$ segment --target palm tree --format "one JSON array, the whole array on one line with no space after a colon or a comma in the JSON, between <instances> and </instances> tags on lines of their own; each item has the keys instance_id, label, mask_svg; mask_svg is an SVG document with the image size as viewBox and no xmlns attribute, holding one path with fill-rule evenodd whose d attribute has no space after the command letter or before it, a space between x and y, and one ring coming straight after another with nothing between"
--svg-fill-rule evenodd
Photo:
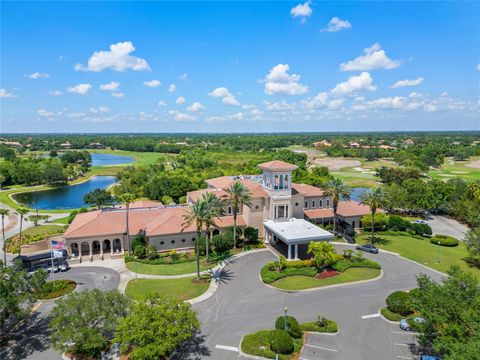
<instances>
[{"instance_id":1,"label":"palm tree","mask_svg":"<svg viewBox=\"0 0 480 360\"><path fill-rule=\"evenodd\" d=\"M385 203L385 195L381 187L377 187L372 189L367 189L360 197L361 203L370 207L371 213L371 243L374 244L374 217L376 212L378 208L383 207Z\"/></svg>"},{"instance_id":2,"label":"palm tree","mask_svg":"<svg viewBox=\"0 0 480 360\"><path fill-rule=\"evenodd\" d=\"M240 206L243 205L251 206L252 195L249 189L245 185L240 182L234 182L229 188L225 189L227 196L227 200L230 204L232 208L234 224L233 239L233 243L235 249L236 247L236 228L237 216L240 210Z\"/></svg>"},{"instance_id":3,"label":"palm tree","mask_svg":"<svg viewBox=\"0 0 480 360\"><path fill-rule=\"evenodd\" d=\"M23 208L19 208L16 210L16 214L20 216L20 220L19 237L19 257L21 254L22 236L23 225L23 221L24 217L29 211L29 209L25 208L21 207Z\"/></svg>"},{"instance_id":4,"label":"palm tree","mask_svg":"<svg viewBox=\"0 0 480 360\"><path fill-rule=\"evenodd\" d=\"M131 253L131 245L130 241L129 224L129 206L136 198L135 194L129 193L124 193L118 196L117 197L117 198L121 203L125 205L126 209L126 231L128 242L128 250L129 256Z\"/></svg>"},{"instance_id":5,"label":"palm tree","mask_svg":"<svg viewBox=\"0 0 480 360\"><path fill-rule=\"evenodd\" d=\"M6 261L6 245L4 221L5 216L8 216L9 214L9 210L7 209L0 209L0 214L2 221L2 226L3 244L4 261L4 265L5 267L7 266Z\"/></svg>"},{"instance_id":6,"label":"palm tree","mask_svg":"<svg viewBox=\"0 0 480 360\"><path fill-rule=\"evenodd\" d=\"M206 244L206 259L208 262L209 256L209 243L212 237L211 227L216 227L215 220L217 218L224 215L225 211L224 209L225 205L225 201L218 198L213 192L208 192L203 195L201 200L207 204L208 211L208 215L205 221L205 225L207 233Z\"/></svg>"},{"instance_id":7,"label":"palm tree","mask_svg":"<svg viewBox=\"0 0 480 360\"><path fill-rule=\"evenodd\" d=\"M324 192L324 197L332 197L332 201L334 216L334 222L333 227L334 235L336 235L336 224L338 204L341 199L346 201L350 200L351 188L344 183L341 179L337 178L333 178L333 179L329 181L325 184L323 188Z\"/></svg>"},{"instance_id":8,"label":"palm tree","mask_svg":"<svg viewBox=\"0 0 480 360\"><path fill-rule=\"evenodd\" d=\"M182 232L188 227L195 224L197 238L196 243L196 261L197 279L200 279L200 241L204 225L209 221L207 220L211 215L207 202L203 200L199 200L190 207L187 213L183 216L185 221L182 225Z\"/></svg>"}]
</instances>

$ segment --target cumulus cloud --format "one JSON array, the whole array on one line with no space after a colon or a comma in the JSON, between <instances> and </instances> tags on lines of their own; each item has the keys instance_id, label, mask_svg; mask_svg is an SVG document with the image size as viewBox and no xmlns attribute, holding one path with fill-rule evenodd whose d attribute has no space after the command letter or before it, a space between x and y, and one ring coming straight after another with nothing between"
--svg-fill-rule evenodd
<instances>
[{"instance_id":1,"label":"cumulus cloud","mask_svg":"<svg viewBox=\"0 0 480 360\"><path fill-rule=\"evenodd\" d=\"M48 78L49 76L49 74L47 73L42 73L36 72L29 75L26 75L28 78L33 79Z\"/></svg>"},{"instance_id":2,"label":"cumulus cloud","mask_svg":"<svg viewBox=\"0 0 480 360\"><path fill-rule=\"evenodd\" d=\"M167 104L165 101L161 100L160 100L157 105L160 107L164 107L168 105Z\"/></svg>"},{"instance_id":3,"label":"cumulus cloud","mask_svg":"<svg viewBox=\"0 0 480 360\"><path fill-rule=\"evenodd\" d=\"M120 92L113 92L111 95L113 96L111 97L122 98L125 96L124 93Z\"/></svg>"},{"instance_id":4,"label":"cumulus cloud","mask_svg":"<svg viewBox=\"0 0 480 360\"><path fill-rule=\"evenodd\" d=\"M371 47L363 49L365 54L345 63L340 64L340 71L358 71L378 69L393 69L399 67L401 63L399 60L394 60L389 58L379 44L375 42Z\"/></svg>"},{"instance_id":5,"label":"cumulus cloud","mask_svg":"<svg viewBox=\"0 0 480 360\"><path fill-rule=\"evenodd\" d=\"M170 84L168 90L168 92L172 93L176 92L177 89L175 84Z\"/></svg>"},{"instance_id":6,"label":"cumulus cloud","mask_svg":"<svg viewBox=\"0 0 480 360\"><path fill-rule=\"evenodd\" d=\"M322 92L311 98L302 101L303 106L310 109L315 109L325 107L328 105L328 95L326 92Z\"/></svg>"},{"instance_id":7,"label":"cumulus cloud","mask_svg":"<svg viewBox=\"0 0 480 360\"><path fill-rule=\"evenodd\" d=\"M227 121L236 121L244 119L245 115L246 114L242 112L238 112L233 114L228 114L212 116L206 118L205 120L208 122Z\"/></svg>"},{"instance_id":8,"label":"cumulus cloud","mask_svg":"<svg viewBox=\"0 0 480 360\"><path fill-rule=\"evenodd\" d=\"M12 98L16 97L13 93L9 92L5 89L4 88L0 88L0 98Z\"/></svg>"},{"instance_id":9,"label":"cumulus cloud","mask_svg":"<svg viewBox=\"0 0 480 360\"><path fill-rule=\"evenodd\" d=\"M277 94L294 95L305 94L308 90L308 86L299 83L300 75L296 74L289 74L288 72L291 67L287 64L278 64L271 69L263 81L265 82L264 90L266 94L271 95Z\"/></svg>"},{"instance_id":10,"label":"cumulus cloud","mask_svg":"<svg viewBox=\"0 0 480 360\"><path fill-rule=\"evenodd\" d=\"M143 84L148 87L152 88L159 87L161 85L161 81L155 79L155 80L148 81L144 81L144 83Z\"/></svg>"},{"instance_id":11,"label":"cumulus cloud","mask_svg":"<svg viewBox=\"0 0 480 360\"><path fill-rule=\"evenodd\" d=\"M347 95L353 94L362 91L376 91L377 87L373 85L373 80L368 72L363 72L357 76L352 76L345 82L340 83L335 86L331 91L332 94L336 96Z\"/></svg>"},{"instance_id":12,"label":"cumulus cloud","mask_svg":"<svg viewBox=\"0 0 480 360\"><path fill-rule=\"evenodd\" d=\"M291 8L290 13L292 17L297 18L301 18L301 22L305 22L307 18L311 16L312 12L312 9L310 5L311 1L306 1L306 2L302 4L302 3L297 4L295 7Z\"/></svg>"},{"instance_id":13,"label":"cumulus cloud","mask_svg":"<svg viewBox=\"0 0 480 360\"><path fill-rule=\"evenodd\" d=\"M295 103L288 103L287 101L284 100L275 102L264 101L264 104L267 110L273 111L277 111L294 110L296 106Z\"/></svg>"},{"instance_id":14,"label":"cumulus cloud","mask_svg":"<svg viewBox=\"0 0 480 360\"><path fill-rule=\"evenodd\" d=\"M59 90L53 90L55 91L50 91L49 94L51 96L59 96L63 95L63 92Z\"/></svg>"},{"instance_id":15,"label":"cumulus cloud","mask_svg":"<svg viewBox=\"0 0 480 360\"><path fill-rule=\"evenodd\" d=\"M170 112L169 110L169 114L173 116L176 121L194 121L195 119L195 117L191 115L179 112L180 111L175 110L171 110Z\"/></svg>"},{"instance_id":16,"label":"cumulus cloud","mask_svg":"<svg viewBox=\"0 0 480 360\"><path fill-rule=\"evenodd\" d=\"M88 93L92 87L93 86L87 83L83 83L73 86L70 87L66 90L70 93L74 93L82 95L84 95Z\"/></svg>"},{"instance_id":17,"label":"cumulus cloud","mask_svg":"<svg viewBox=\"0 0 480 360\"><path fill-rule=\"evenodd\" d=\"M422 77L420 77L416 79L410 79L400 80L390 86L390 88L395 89L395 88L408 87L420 85L423 82L424 78Z\"/></svg>"},{"instance_id":18,"label":"cumulus cloud","mask_svg":"<svg viewBox=\"0 0 480 360\"><path fill-rule=\"evenodd\" d=\"M194 103L186 108L187 111L192 112L198 112L204 110L205 107L199 102L194 102Z\"/></svg>"},{"instance_id":19,"label":"cumulus cloud","mask_svg":"<svg viewBox=\"0 0 480 360\"><path fill-rule=\"evenodd\" d=\"M90 108L90 112L94 114L102 114L109 113L110 110L109 107L104 106L100 106L97 108L94 107Z\"/></svg>"},{"instance_id":20,"label":"cumulus cloud","mask_svg":"<svg viewBox=\"0 0 480 360\"><path fill-rule=\"evenodd\" d=\"M333 17L329 22L326 28L322 29L321 32L336 32L340 31L344 29L348 29L352 27L351 23L347 20L343 20L337 17Z\"/></svg>"},{"instance_id":21,"label":"cumulus cloud","mask_svg":"<svg viewBox=\"0 0 480 360\"><path fill-rule=\"evenodd\" d=\"M102 84L99 86L100 90L105 91L115 91L119 89L120 84L121 83L112 81L113 82Z\"/></svg>"},{"instance_id":22,"label":"cumulus cloud","mask_svg":"<svg viewBox=\"0 0 480 360\"><path fill-rule=\"evenodd\" d=\"M234 95L232 95L228 88L224 87L218 87L211 91L208 95L217 98L222 98L222 102L227 105L236 106L238 106L242 104L236 99Z\"/></svg>"},{"instance_id":23,"label":"cumulus cloud","mask_svg":"<svg viewBox=\"0 0 480 360\"><path fill-rule=\"evenodd\" d=\"M44 117L51 117L55 114L52 112L48 111L44 109L39 109L37 112L39 116Z\"/></svg>"},{"instance_id":24,"label":"cumulus cloud","mask_svg":"<svg viewBox=\"0 0 480 360\"><path fill-rule=\"evenodd\" d=\"M132 55L131 54L135 49L131 41L124 42L120 42L110 45L110 50L104 51L95 51L88 60L87 65L77 64L75 66L75 71L88 71L99 72L107 69L111 69L115 71L123 72L130 69L136 71L140 71L151 70L146 60Z\"/></svg>"},{"instance_id":25,"label":"cumulus cloud","mask_svg":"<svg viewBox=\"0 0 480 360\"><path fill-rule=\"evenodd\" d=\"M180 105L185 103L186 101L186 99L182 96L181 96L177 98L175 102Z\"/></svg>"},{"instance_id":26,"label":"cumulus cloud","mask_svg":"<svg viewBox=\"0 0 480 360\"><path fill-rule=\"evenodd\" d=\"M186 73L183 74L178 77L178 79L185 82L185 80L186 82L188 78L188 74Z\"/></svg>"},{"instance_id":27,"label":"cumulus cloud","mask_svg":"<svg viewBox=\"0 0 480 360\"><path fill-rule=\"evenodd\" d=\"M241 105L239 101L232 95L227 96L223 97L222 102L225 104L233 106L237 106Z\"/></svg>"}]
</instances>

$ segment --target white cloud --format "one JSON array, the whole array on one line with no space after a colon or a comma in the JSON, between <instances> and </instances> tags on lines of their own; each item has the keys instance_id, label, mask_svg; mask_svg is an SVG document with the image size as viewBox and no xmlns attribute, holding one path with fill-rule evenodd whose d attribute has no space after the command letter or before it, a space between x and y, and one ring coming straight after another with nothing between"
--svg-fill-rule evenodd
<instances>
[{"instance_id":1,"label":"white cloud","mask_svg":"<svg viewBox=\"0 0 480 360\"><path fill-rule=\"evenodd\" d=\"M228 105L237 106L241 105L241 104L231 93L228 88L224 87L220 87L216 88L207 95L218 98L222 98L223 103Z\"/></svg>"},{"instance_id":2,"label":"white cloud","mask_svg":"<svg viewBox=\"0 0 480 360\"><path fill-rule=\"evenodd\" d=\"M167 104L165 101L161 100L160 100L157 105L160 107L164 107L168 105Z\"/></svg>"},{"instance_id":3,"label":"white cloud","mask_svg":"<svg viewBox=\"0 0 480 360\"><path fill-rule=\"evenodd\" d=\"M228 95L230 96L225 96L222 100L223 103L229 105L233 106L237 106L241 105L239 101L232 95Z\"/></svg>"},{"instance_id":4,"label":"white cloud","mask_svg":"<svg viewBox=\"0 0 480 360\"><path fill-rule=\"evenodd\" d=\"M16 96L12 93L8 92L6 89L2 88L0 88L0 98L15 98Z\"/></svg>"},{"instance_id":5,"label":"white cloud","mask_svg":"<svg viewBox=\"0 0 480 360\"><path fill-rule=\"evenodd\" d=\"M170 84L168 90L168 92L173 93L177 91L177 88L175 84Z\"/></svg>"},{"instance_id":6,"label":"white cloud","mask_svg":"<svg viewBox=\"0 0 480 360\"><path fill-rule=\"evenodd\" d=\"M347 20L343 20L337 17L333 17L329 22L326 28L322 29L321 32L336 32L340 31L344 29L347 29L352 27L351 23Z\"/></svg>"},{"instance_id":7,"label":"white cloud","mask_svg":"<svg viewBox=\"0 0 480 360\"><path fill-rule=\"evenodd\" d=\"M308 86L299 83L300 75L296 74L289 74L288 72L290 68L288 64L278 64L271 69L269 73L264 80L265 84L264 90L266 94L272 95L277 94L294 95L305 94L308 90Z\"/></svg>"},{"instance_id":8,"label":"white cloud","mask_svg":"<svg viewBox=\"0 0 480 360\"><path fill-rule=\"evenodd\" d=\"M63 92L59 90L54 90L56 91L51 91L50 90L49 95L54 96L59 96L63 95Z\"/></svg>"},{"instance_id":9,"label":"white cloud","mask_svg":"<svg viewBox=\"0 0 480 360\"><path fill-rule=\"evenodd\" d=\"M207 122L226 121L236 121L244 119L245 113L241 112L236 112L238 113L213 116L208 117L205 119Z\"/></svg>"},{"instance_id":10,"label":"white cloud","mask_svg":"<svg viewBox=\"0 0 480 360\"><path fill-rule=\"evenodd\" d=\"M204 110L205 107L199 102L194 102L193 104L186 108L187 111L192 112L196 112Z\"/></svg>"},{"instance_id":11,"label":"white cloud","mask_svg":"<svg viewBox=\"0 0 480 360\"><path fill-rule=\"evenodd\" d=\"M39 116L44 117L51 117L55 114L52 112L50 112L44 109L39 109L37 112Z\"/></svg>"},{"instance_id":12,"label":"white cloud","mask_svg":"<svg viewBox=\"0 0 480 360\"><path fill-rule=\"evenodd\" d=\"M331 90L331 93L336 96L347 95L356 93L360 91L376 91L377 87L373 85L372 86L373 80L368 72L363 72L357 76L352 76L345 82L340 83L336 85L334 89Z\"/></svg>"},{"instance_id":13,"label":"white cloud","mask_svg":"<svg viewBox=\"0 0 480 360\"><path fill-rule=\"evenodd\" d=\"M143 84L148 87L152 88L159 87L161 85L161 81L155 79L155 80L148 81L144 81L144 83Z\"/></svg>"},{"instance_id":14,"label":"white cloud","mask_svg":"<svg viewBox=\"0 0 480 360\"><path fill-rule=\"evenodd\" d=\"M172 110L168 112L170 113L169 114L173 116L176 121L194 121L196 118L193 116L188 114L182 113L176 110Z\"/></svg>"},{"instance_id":15,"label":"white cloud","mask_svg":"<svg viewBox=\"0 0 480 360\"><path fill-rule=\"evenodd\" d=\"M123 98L125 96L124 93L120 92L113 92L111 95L114 97L119 98Z\"/></svg>"},{"instance_id":16,"label":"white cloud","mask_svg":"<svg viewBox=\"0 0 480 360\"><path fill-rule=\"evenodd\" d=\"M90 112L94 114L102 114L109 113L110 110L109 107L103 106L101 106L97 108L92 107L91 109L90 107Z\"/></svg>"},{"instance_id":17,"label":"white cloud","mask_svg":"<svg viewBox=\"0 0 480 360\"><path fill-rule=\"evenodd\" d=\"M306 1L306 2L302 4L302 3L297 4L295 7L291 8L290 13L294 18L298 17L302 19L302 22L305 22L307 17L311 16L312 12L312 8L310 6L310 1Z\"/></svg>"},{"instance_id":18,"label":"white cloud","mask_svg":"<svg viewBox=\"0 0 480 360\"><path fill-rule=\"evenodd\" d=\"M318 93L315 97L307 99L308 100L303 100L302 103L305 107L311 109L315 109L325 107L328 105L328 94L325 92L320 92L322 93Z\"/></svg>"},{"instance_id":19,"label":"white cloud","mask_svg":"<svg viewBox=\"0 0 480 360\"><path fill-rule=\"evenodd\" d=\"M37 72L33 73L29 75L24 75L30 78L31 79L48 78L49 76L49 74L47 73L42 73Z\"/></svg>"},{"instance_id":20,"label":"white cloud","mask_svg":"<svg viewBox=\"0 0 480 360\"><path fill-rule=\"evenodd\" d=\"M188 74L186 73L183 74L178 77L178 79L185 82L185 80L186 82L188 78Z\"/></svg>"},{"instance_id":21,"label":"white cloud","mask_svg":"<svg viewBox=\"0 0 480 360\"><path fill-rule=\"evenodd\" d=\"M181 96L177 98L175 102L180 105L185 103L186 101L186 99L182 96Z\"/></svg>"},{"instance_id":22,"label":"white cloud","mask_svg":"<svg viewBox=\"0 0 480 360\"><path fill-rule=\"evenodd\" d=\"M145 59L130 55L135 49L131 41L124 42L120 42L110 45L110 50L106 51L95 51L91 57L88 60L87 66L80 64L75 64L75 71L88 71L99 72L106 69L110 69L121 72L125 71L129 69L137 71L150 70L149 66Z\"/></svg>"},{"instance_id":23,"label":"white cloud","mask_svg":"<svg viewBox=\"0 0 480 360\"><path fill-rule=\"evenodd\" d=\"M480 70L480 63L478 63L477 67L476 67L479 72Z\"/></svg>"},{"instance_id":24,"label":"white cloud","mask_svg":"<svg viewBox=\"0 0 480 360\"><path fill-rule=\"evenodd\" d=\"M86 114L82 112L77 112L73 113L69 113L65 114L66 117L73 118L81 118L85 116L86 116Z\"/></svg>"},{"instance_id":25,"label":"white cloud","mask_svg":"<svg viewBox=\"0 0 480 360\"><path fill-rule=\"evenodd\" d=\"M99 86L100 90L107 91L115 91L119 89L120 84L121 83L112 81L113 82L102 84Z\"/></svg>"},{"instance_id":26,"label":"white cloud","mask_svg":"<svg viewBox=\"0 0 480 360\"><path fill-rule=\"evenodd\" d=\"M275 102L263 101L265 106L268 110L273 111L294 110L296 106L295 103L289 103L284 100Z\"/></svg>"},{"instance_id":27,"label":"white cloud","mask_svg":"<svg viewBox=\"0 0 480 360\"><path fill-rule=\"evenodd\" d=\"M70 93L74 93L82 95L84 95L88 93L92 87L92 85L85 83L83 83L73 86L70 87L66 90Z\"/></svg>"},{"instance_id":28,"label":"white cloud","mask_svg":"<svg viewBox=\"0 0 480 360\"><path fill-rule=\"evenodd\" d=\"M420 77L416 79L410 79L400 80L390 86L390 88L395 89L395 88L408 87L420 85L423 82L424 78L422 77Z\"/></svg>"},{"instance_id":29,"label":"white cloud","mask_svg":"<svg viewBox=\"0 0 480 360\"><path fill-rule=\"evenodd\" d=\"M393 60L388 57L385 52L377 42L370 47L364 49L365 55L357 57L356 59L340 64L341 71L358 71L378 69L392 69L396 68L400 66L401 62L397 60Z\"/></svg>"}]
</instances>

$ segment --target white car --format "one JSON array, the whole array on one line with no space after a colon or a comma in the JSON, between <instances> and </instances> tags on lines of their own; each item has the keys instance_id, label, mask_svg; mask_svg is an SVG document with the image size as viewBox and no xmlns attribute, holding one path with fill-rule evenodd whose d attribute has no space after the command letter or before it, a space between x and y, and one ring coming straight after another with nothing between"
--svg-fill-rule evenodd
<instances>
[{"instance_id":1,"label":"white car","mask_svg":"<svg viewBox=\"0 0 480 360\"><path fill-rule=\"evenodd\" d=\"M428 224L427 221L423 220L416 220L411 223L418 224Z\"/></svg>"},{"instance_id":2,"label":"white car","mask_svg":"<svg viewBox=\"0 0 480 360\"><path fill-rule=\"evenodd\" d=\"M64 263L59 266L59 270L62 272L68 271L69 267L67 263Z\"/></svg>"}]
</instances>

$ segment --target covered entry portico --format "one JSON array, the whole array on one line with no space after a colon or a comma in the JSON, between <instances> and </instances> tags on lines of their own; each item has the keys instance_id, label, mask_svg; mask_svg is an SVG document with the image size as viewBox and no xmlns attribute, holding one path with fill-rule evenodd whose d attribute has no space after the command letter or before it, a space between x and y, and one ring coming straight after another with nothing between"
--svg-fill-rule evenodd
<instances>
[{"instance_id":1,"label":"covered entry portico","mask_svg":"<svg viewBox=\"0 0 480 360\"><path fill-rule=\"evenodd\" d=\"M288 253L287 260L291 260L298 259L298 244L307 244L313 241L329 241L333 239L333 234L303 219L292 218L285 221L278 221L268 220L264 222L265 236L266 241L275 244L280 240L288 246Z\"/></svg>"}]
</instances>

